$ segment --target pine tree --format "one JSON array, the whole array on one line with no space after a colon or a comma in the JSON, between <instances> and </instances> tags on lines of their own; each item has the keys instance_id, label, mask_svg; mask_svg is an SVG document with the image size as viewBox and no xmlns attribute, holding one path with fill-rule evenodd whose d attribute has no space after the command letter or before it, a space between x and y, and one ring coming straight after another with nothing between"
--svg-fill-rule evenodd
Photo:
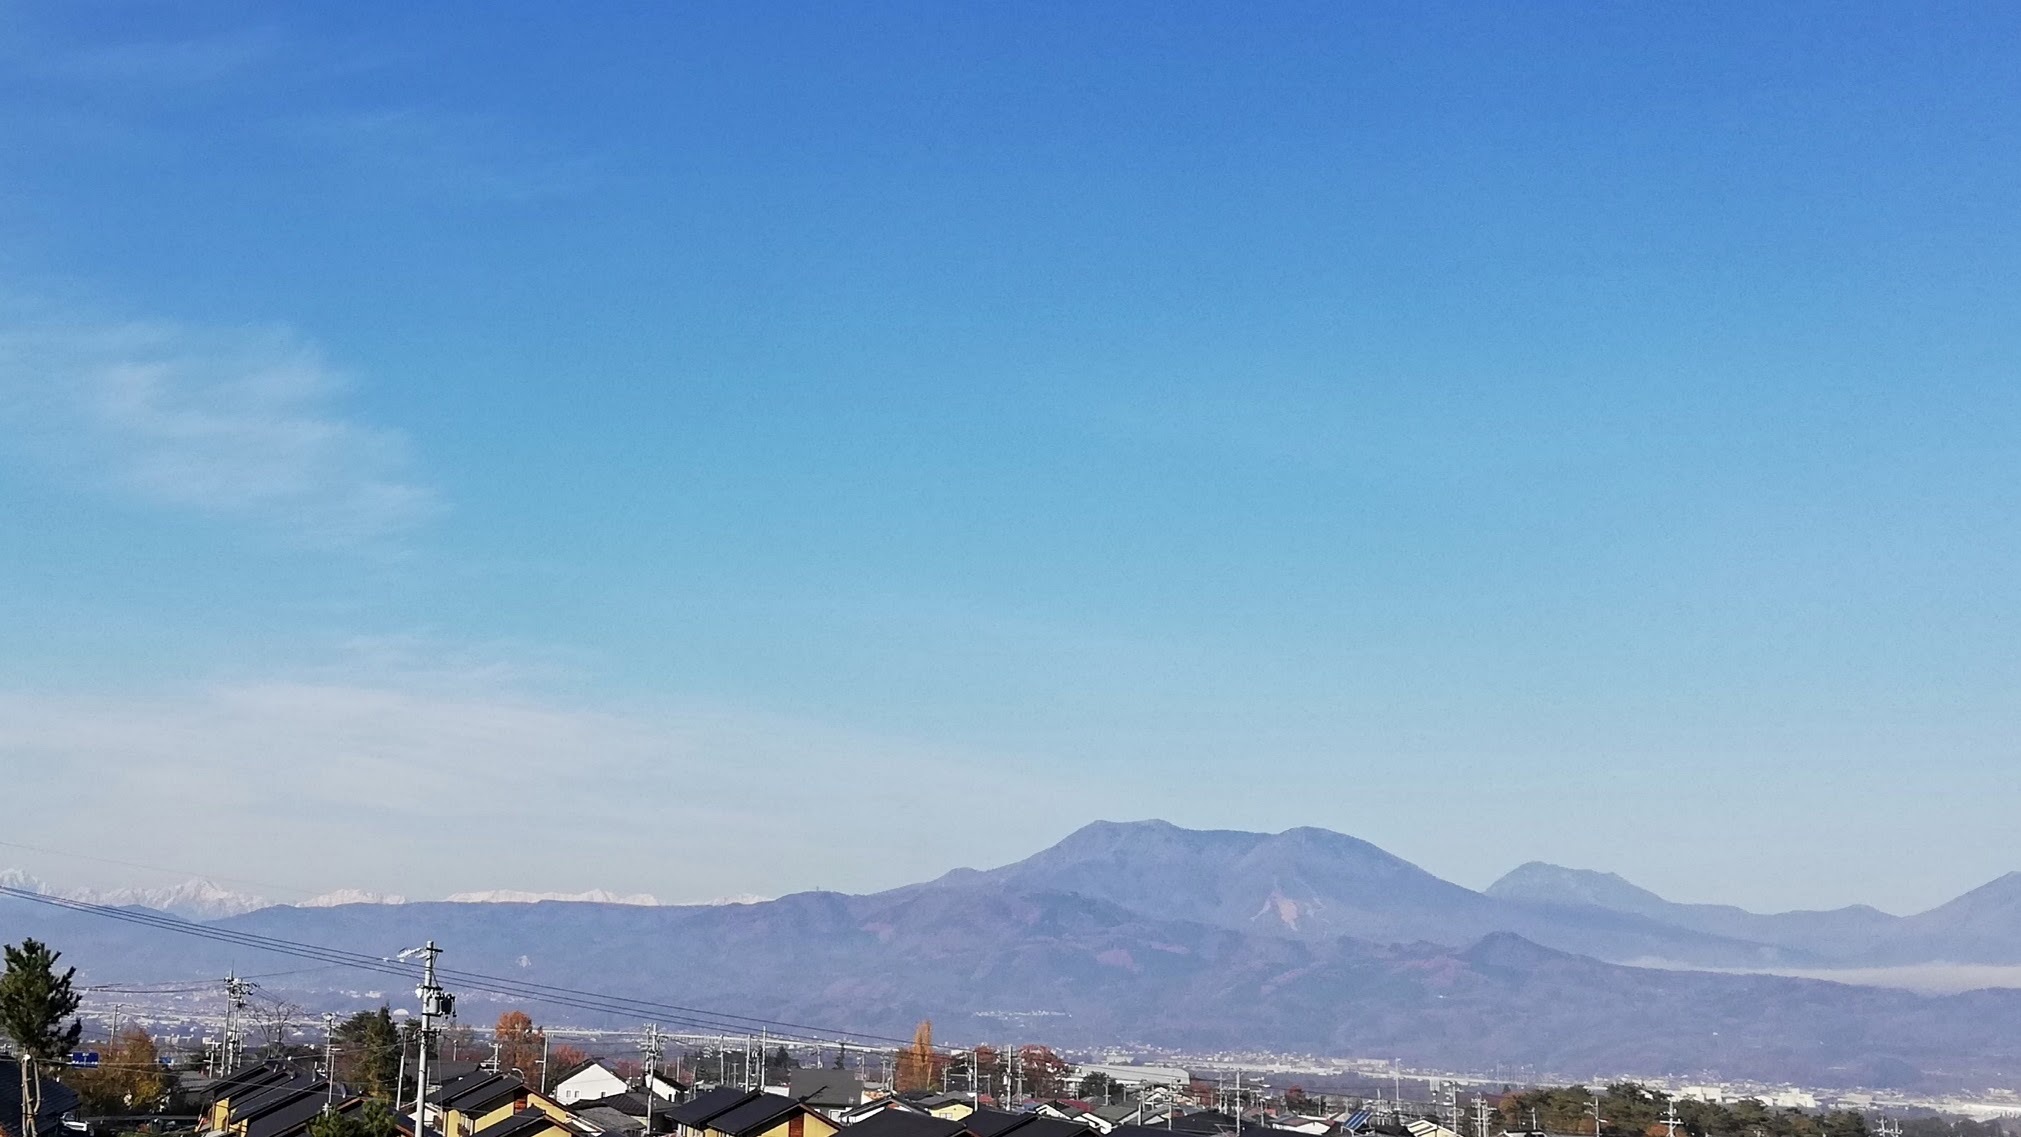
<instances>
[{"instance_id":1,"label":"pine tree","mask_svg":"<svg viewBox=\"0 0 2021 1137\"><path fill-rule=\"evenodd\" d=\"M0 1030L14 1041L22 1083L22 1137L34 1137L40 1106L40 1078L35 1065L67 1058L81 1036L81 1022L73 1017L81 1000L73 988L74 966L58 975L54 968L61 955L35 940L26 938L20 945L5 946L5 973L0 975Z\"/></svg>"},{"instance_id":2,"label":"pine tree","mask_svg":"<svg viewBox=\"0 0 2021 1137\"><path fill-rule=\"evenodd\" d=\"M394 1084L398 1077L401 1041L389 1007L383 1005L376 1011L360 1011L339 1025L337 1032L341 1071L345 1080L354 1083L369 1096L376 1098L394 1098L401 1089Z\"/></svg>"}]
</instances>

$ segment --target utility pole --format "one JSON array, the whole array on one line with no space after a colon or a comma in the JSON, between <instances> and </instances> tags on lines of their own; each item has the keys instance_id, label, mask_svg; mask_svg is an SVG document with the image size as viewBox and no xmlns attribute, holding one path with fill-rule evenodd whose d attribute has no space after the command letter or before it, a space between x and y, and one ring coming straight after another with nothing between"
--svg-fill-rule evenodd
<instances>
[{"instance_id":1,"label":"utility pole","mask_svg":"<svg viewBox=\"0 0 2021 1137\"><path fill-rule=\"evenodd\" d=\"M221 1053L219 1075L228 1074L239 1065L242 1055L241 1035L243 1030L240 1016L248 1006L247 996L252 984L229 973L225 980L226 998L226 1010L224 1034Z\"/></svg>"},{"instance_id":2,"label":"utility pole","mask_svg":"<svg viewBox=\"0 0 2021 1137\"><path fill-rule=\"evenodd\" d=\"M643 1127L643 1137L652 1137L652 1109L655 1092L653 1086L657 1061L663 1052L657 1025L649 1022L645 1029L645 1035L641 1045L643 1064L643 1086L645 1097L645 1109Z\"/></svg>"},{"instance_id":3,"label":"utility pole","mask_svg":"<svg viewBox=\"0 0 2021 1137\"><path fill-rule=\"evenodd\" d=\"M549 1059L552 1029L542 1031L543 1047L541 1062L540 1090L544 1094L548 1092L548 1081Z\"/></svg>"},{"instance_id":4,"label":"utility pole","mask_svg":"<svg viewBox=\"0 0 2021 1137\"><path fill-rule=\"evenodd\" d=\"M1484 1096L1477 1095L1475 1105L1475 1123L1476 1132L1474 1137L1488 1137L1489 1131L1489 1108Z\"/></svg>"},{"instance_id":5,"label":"utility pole","mask_svg":"<svg viewBox=\"0 0 2021 1137\"><path fill-rule=\"evenodd\" d=\"M502 1041L495 1038L490 1042L491 1052L491 1057L485 1064L485 1068L492 1073L499 1073L502 1063Z\"/></svg>"},{"instance_id":6,"label":"utility pole","mask_svg":"<svg viewBox=\"0 0 2021 1137\"><path fill-rule=\"evenodd\" d=\"M418 952L424 960L423 980L416 993L420 1003L421 1016L417 1060L417 1081L414 1114L414 1137L425 1137L425 1110L428 1087L427 1073L430 1043L435 1032L434 1020L438 1017L446 1017L453 1013L454 997L444 990L436 980L435 961L441 951L431 938Z\"/></svg>"},{"instance_id":7,"label":"utility pole","mask_svg":"<svg viewBox=\"0 0 2021 1137\"><path fill-rule=\"evenodd\" d=\"M1588 1107L1594 1120L1595 1126L1595 1137L1600 1137L1604 1120L1601 1115L1601 1095L1596 1091L1593 1095Z\"/></svg>"},{"instance_id":8,"label":"utility pole","mask_svg":"<svg viewBox=\"0 0 2021 1137\"><path fill-rule=\"evenodd\" d=\"M1242 1092L1242 1070L1238 1067L1235 1073L1234 1108L1235 1124L1235 1134L1239 1137L1241 1132L1243 1111Z\"/></svg>"},{"instance_id":9,"label":"utility pole","mask_svg":"<svg viewBox=\"0 0 2021 1137\"><path fill-rule=\"evenodd\" d=\"M1680 1120L1677 1114L1674 1099L1668 1105L1665 1115L1662 1119L1666 1125L1667 1137L1676 1137L1677 1127ZM1889 1137L1883 1129L1883 1137Z\"/></svg>"},{"instance_id":10,"label":"utility pole","mask_svg":"<svg viewBox=\"0 0 2021 1137\"><path fill-rule=\"evenodd\" d=\"M334 1070L334 1040L336 1016L333 1012L325 1012L322 1017L325 1028L324 1066L323 1073L326 1083L326 1101L322 1112L327 1113L333 1108L335 1087Z\"/></svg>"}]
</instances>

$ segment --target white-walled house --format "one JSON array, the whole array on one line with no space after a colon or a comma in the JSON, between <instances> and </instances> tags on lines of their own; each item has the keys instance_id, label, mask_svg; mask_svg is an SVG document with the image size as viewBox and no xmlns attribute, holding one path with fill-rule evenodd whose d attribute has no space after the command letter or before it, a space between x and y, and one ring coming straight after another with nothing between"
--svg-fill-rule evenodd
<instances>
[{"instance_id":1,"label":"white-walled house","mask_svg":"<svg viewBox=\"0 0 2021 1137\"><path fill-rule=\"evenodd\" d=\"M629 1088L625 1081L600 1061L592 1060L568 1072L550 1088L550 1095L562 1105L573 1105L578 1102L595 1100L626 1092Z\"/></svg>"}]
</instances>

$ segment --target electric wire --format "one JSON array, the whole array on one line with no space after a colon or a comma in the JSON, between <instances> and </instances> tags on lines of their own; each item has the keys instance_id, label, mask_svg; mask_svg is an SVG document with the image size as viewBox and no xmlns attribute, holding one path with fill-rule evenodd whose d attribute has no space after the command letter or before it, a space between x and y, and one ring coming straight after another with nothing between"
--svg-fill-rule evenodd
<instances>
[{"instance_id":1,"label":"electric wire","mask_svg":"<svg viewBox=\"0 0 2021 1137\"><path fill-rule=\"evenodd\" d=\"M746 1035L755 1028L782 1042L822 1044L848 1039L905 1046L909 1040L860 1031L834 1029L556 986L462 970L440 969L441 974L474 991L607 1014L651 1017L706 1033ZM38 903L235 946L319 961L329 967L342 967L411 979L413 970L397 960L276 937L194 923L171 916L128 907L107 906L0 885L0 894ZM300 972L324 969L303 967Z\"/></svg>"}]
</instances>

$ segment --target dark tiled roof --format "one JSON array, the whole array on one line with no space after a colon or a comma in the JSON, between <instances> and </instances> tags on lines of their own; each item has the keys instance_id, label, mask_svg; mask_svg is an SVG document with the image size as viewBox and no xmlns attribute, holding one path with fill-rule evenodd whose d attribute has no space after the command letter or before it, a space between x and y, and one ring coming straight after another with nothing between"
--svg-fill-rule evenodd
<instances>
[{"instance_id":1,"label":"dark tiled roof","mask_svg":"<svg viewBox=\"0 0 2021 1137\"><path fill-rule=\"evenodd\" d=\"M327 1098L323 1096L311 1095L285 1108L271 1112L249 1123L247 1127L248 1137L299 1137L320 1114ZM366 1099L354 1096L347 1099L339 1096L334 1110L341 1114L355 1113L366 1105ZM395 1114L394 1119L401 1132L405 1133L411 1129L411 1118ZM431 1130L427 1137L441 1137Z\"/></svg>"},{"instance_id":2,"label":"dark tiled roof","mask_svg":"<svg viewBox=\"0 0 2021 1137\"><path fill-rule=\"evenodd\" d=\"M489 1071L480 1069L431 1082L433 1088L428 1096L431 1102L439 1100L443 1097L480 1084L496 1076Z\"/></svg>"},{"instance_id":3,"label":"dark tiled roof","mask_svg":"<svg viewBox=\"0 0 2021 1137\"><path fill-rule=\"evenodd\" d=\"M1172 1119L1170 1128L1178 1131L1199 1134L1211 1134L1235 1128L1236 1120L1233 1116L1216 1110L1201 1110L1191 1113L1178 1115Z\"/></svg>"},{"instance_id":4,"label":"dark tiled roof","mask_svg":"<svg viewBox=\"0 0 2021 1137\"><path fill-rule=\"evenodd\" d=\"M1151 1126L1139 1124L1118 1124L1112 1128L1107 1137L1169 1137L1169 1131L1162 1126Z\"/></svg>"},{"instance_id":5,"label":"dark tiled roof","mask_svg":"<svg viewBox=\"0 0 2021 1137\"><path fill-rule=\"evenodd\" d=\"M444 1084L429 1100L441 1107L466 1112L477 1111L526 1094L529 1090L523 1080L515 1076L480 1072Z\"/></svg>"},{"instance_id":6,"label":"dark tiled roof","mask_svg":"<svg viewBox=\"0 0 2021 1137\"><path fill-rule=\"evenodd\" d=\"M687 1126L698 1128L706 1124L717 1116L758 1096L757 1092L734 1087L724 1086L706 1092L685 1103L675 1106L667 1112L670 1119Z\"/></svg>"},{"instance_id":7,"label":"dark tiled roof","mask_svg":"<svg viewBox=\"0 0 2021 1137\"><path fill-rule=\"evenodd\" d=\"M1092 1131L1089 1127L1081 1123L1043 1116L1034 1116L1031 1121L1016 1128L1016 1137L1084 1137Z\"/></svg>"},{"instance_id":8,"label":"dark tiled roof","mask_svg":"<svg viewBox=\"0 0 2021 1137\"><path fill-rule=\"evenodd\" d=\"M523 1137L538 1133L546 1128L566 1129L566 1127L540 1109L528 1109L497 1120L475 1131L471 1137Z\"/></svg>"},{"instance_id":9,"label":"dark tiled roof","mask_svg":"<svg viewBox=\"0 0 2021 1137\"><path fill-rule=\"evenodd\" d=\"M234 1123L248 1122L289 1106L308 1096L321 1100L328 1096L328 1083L312 1078L300 1078L234 1093L229 1100L229 1120Z\"/></svg>"},{"instance_id":10,"label":"dark tiled roof","mask_svg":"<svg viewBox=\"0 0 2021 1137\"><path fill-rule=\"evenodd\" d=\"M608 1108L635 1118L643 1117L647 1103L646 1095L636 1091L624 1091L596 1099L586 1099L575 1103L578 1108L597 1107ZM656 1118L669 1116L672 1106L656 1096L653 1100L653 1111Z\"/></svg>"},{"instance_id":11,"label":"dark tiled roof","mask_svg":"<svg viewBox=\"0 0 2021 1137\"><path fill-rule=\"evenodd\" d=\"M816 1105L831 1106L853 1106L862 1102L864 1093L863 1083L854 1075L844 1070L814 1068L795 1069L789 1078L790 1096Z\"/></svg>"},{"instance_id":12,"label":"dark tiled roof","mask_svg":"<svg viewBox=\"0 0 2021 1137\"><path fill-rule=\"evenodd\" d=\"M325 1105L329 1103L327 1084L315 1092L304 1094L283 1106L267 1111L247 1122L246 1137L282 1137L300 1130L321 1113Z\"/></svg>"},{"instance_id":13,"label":"dark tiled roof","mask_svg":"<svg viewBox=\"0 0 2021 1137\"><path fill-rule=\"evenodd\" d=\"M36 1122L37 1137L50 1137L64 1132L61 1117L79 1106L79 1100L75 1092L61 1083L37 1074L40 1083L41 1101ZM10 1135L18 1132L22 1124L21 1084L22 1074L15 1059L0 1059L0 1131Z\"/></svg>"},{"instance_id":14,"label":"dark tiled roof","mask_svg":"<svg viewBox=\"0 0 2021 1137\"><path fill-rule=\"evenodd\" d=\"M579 1117L607 1132L630 1133L643 1133L644 1126L642 1118L630 1116L611 1108L593 1104L578 1103L572 1111ZM662 1126L656 1117L655 1132L662 1132Z\"/></svg>"},{"instance_id":15,"label":"dark tiled roof","mask_svg":"<svg viewBox=\"0 0 2021 1137\"><path fill-rule=\"evenodd\" d=\"M711 1119L707 1124L707 1128L736 1137L742 1137L771 1128L795 1110L805 1110L805 1106L800 1102L782 1095L758 1094L748 1101Z\"/></svg>"},{"instance_id":16,"label":"dark tiled roof","mask_svg":"<svg viewBox=\"0 0 2021 1137\"><path fill-rule=\"evenodd\" d=\"M1027 1124L1037 1119L1032 1115L985 1108L976 1110L963 1120L964 1129L978 1137L995 1137Z\"/></svg>"},{"instance_id":17,"label":"dark tiled roof","mask_svg":"<svg viewBox=\"0 0 2021 1137\"><path fill-rule=\"evenodd\" d=\"M963 1123L897 1109L885 1109L845 1130L848 1137L950 1137L963 1131Z\"/></svg>"},{"instance_id":18,"label":"dark tiled roof","mask_svg":"<svg viewBox=\"0 0 2021 1137\"><path fill-rule=\"evenodd\" d=\"M207 1088L213 1100L223 1099L255 1089L301 1079L313 1080L313 1075L288 1063L271 1061L262 1062L241 1066L214 1080Z\"/></svg>"}]
</instances>

